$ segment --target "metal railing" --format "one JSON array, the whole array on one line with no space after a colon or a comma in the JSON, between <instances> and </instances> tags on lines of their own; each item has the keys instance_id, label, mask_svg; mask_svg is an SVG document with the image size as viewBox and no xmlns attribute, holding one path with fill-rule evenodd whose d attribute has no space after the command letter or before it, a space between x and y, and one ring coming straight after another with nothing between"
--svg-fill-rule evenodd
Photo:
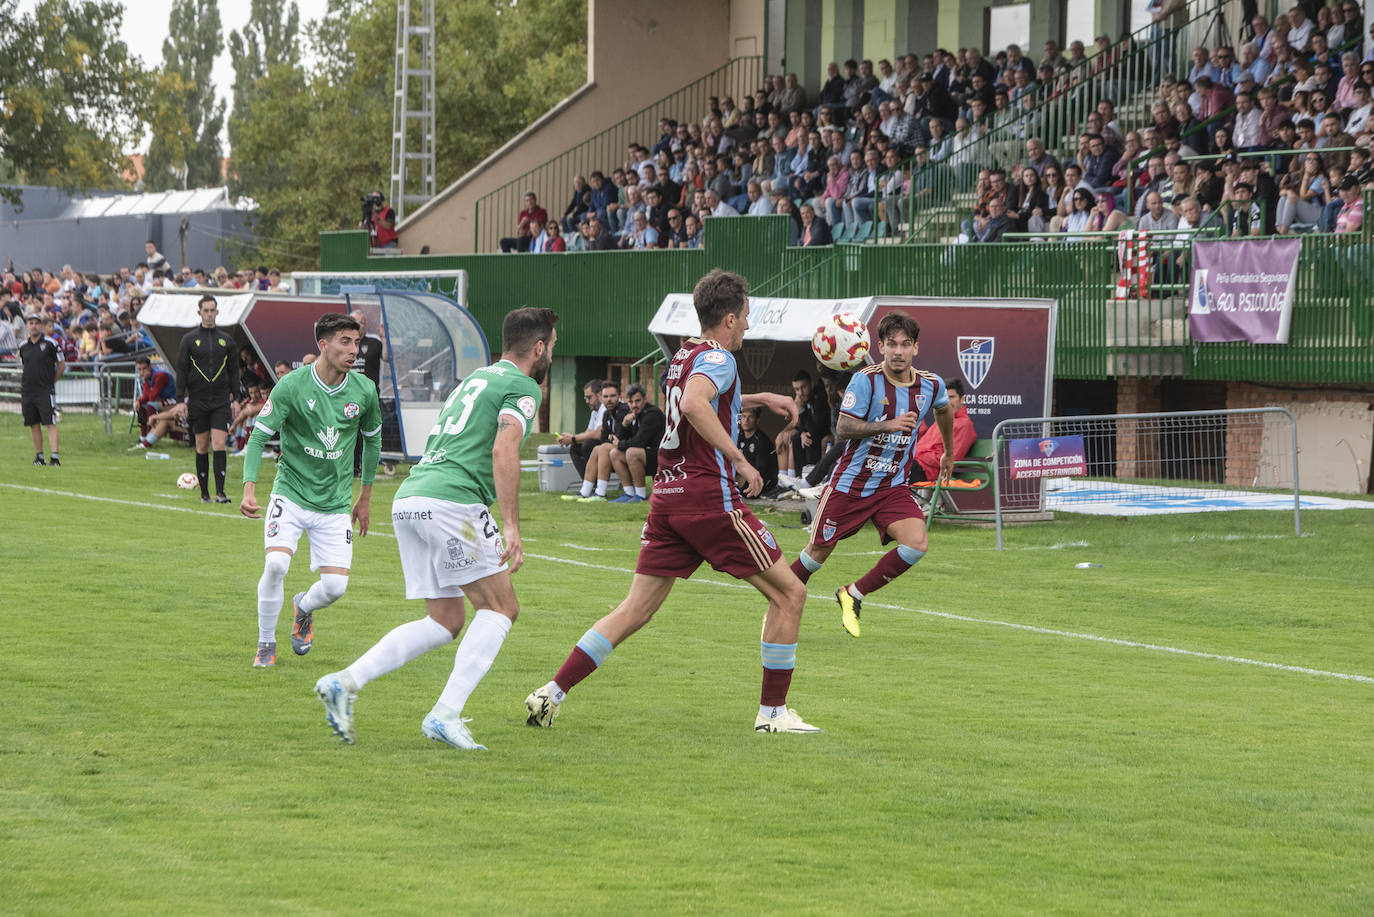
<instances>
[{"instance_id":1,"label":"metal railing","mask_svg":"<svg viewBox=\"0 0 1374 917\"><path fill-rule=\"evenodd\" d=\"M1003 419L995 428L992 470L998 551L1003 550L1004 512L1075 508L1081 512L1141 514L1239 509L1292 509L1294 536L1301 534L1297 424L1295 416L1283 407ZM1039 454L1052 455L1061 463L1059 473L1035 466L1044 462ZM1034 448L1052 437L1057 448L1048 452ZM1016 457L1012 446L1019 441L1031 447ZM1047 489L1046 481L1055 481L1059 486Z\"/></svg>"},{"instance_id":2,"label":"metal railing","mask_svg":"<svg viewBox=\"0 0 1374 917\"><path fill-rule=\"evenodd\" d=\"M132 372L127 361L115 363L89 362L72 362L55 386L55 395L58 408L71 408L96 414L102 418L103 430L106 434L114 432L114 419L127 405L131 407L137 396L140 379L136 372ZM0 365L0 401L19 402L22 368L15 364Z\"/></svg>"},{"instance_id":3,"label":"metal railing","mask_svg":"<svg viewBox=\"0 0 1374 917\"><path fill-rule=\"evenodd\" d=\"M744 274L757 296L822 298L920 293L933 296L1054 298L1059 304L1055 357L1056 378L1097 379L1134 375L1265 382L1366 382L1374 376L1374 236L1363 233L1302 235L1289 345L1254 345L1243 342L1194 344L1187 334L1181 294L1169 291L1163 280L1151 287L1171 296L1133 297L1120 304L1114 295L1120 276L1115 238L1091 238L1072 245L1014 241L991 244L842 245L801 248L787 246L787 221L776 216L707 219L705 248L681 251L601 252L509 257L496 254L437 256L415 260L415 267L461 269L469 271L471 309L489 335L496 335L507 311L525 305L548 305L562 314L559 353L581 356L644 354L653 344L645 329L666 294L687 292L704 273L717 266ZM325 268L366 272L375 261L345 253L327 260ZM1178 269L1182 278L1192 273L1188 248ZM1374 213L1374 194L1366 194L1368 213Z\"/></svg>"},{"instance_id":4,"label":"metal railing","mask_svg":"<svg viewBox=\"0 0 1374 917\"><path fill-rule=\"evenodd\" d=\"M681 122L698 121L706 113L709 97L731 95L737 100L752 93L760 85L763 74L763 57L745 57L734 59L667 96L658 100L548 161L480 197L475 204L474 240L476 252L497 252L501 237L513 235L525 191L534 191L551 217L560 217L573 188L573 178L599 169L608 174L625 161L627 145L634 141L650 147L658 140L658 120L667 116Z\"/></svg>"}]
</instances>

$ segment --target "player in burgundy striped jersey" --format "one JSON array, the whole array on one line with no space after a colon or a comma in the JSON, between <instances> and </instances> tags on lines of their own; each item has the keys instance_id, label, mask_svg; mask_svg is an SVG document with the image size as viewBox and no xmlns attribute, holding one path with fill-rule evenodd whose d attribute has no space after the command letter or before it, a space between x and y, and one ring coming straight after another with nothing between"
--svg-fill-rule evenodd
<instances>
[{"instance_id":1,"label":"player in burgundy striped jersey","mask_svg":"<svg viewBox=\"0 0 1374 917\"><path fill-rule=\"evenodd\" d=\"M749 305L744 277L716 269L704 277L694 289L694 302L703 335L685 340L668 367L665 400L666 424L633 583L625 600L584 634L552 680L526 697L529 726L551 726L568 691L604 663L612 650L650 620L669 595L675 578L688 579L702 562L751 583L770 602L762 637L763 678L756 732L819 732L786 705L806 589L785 562L772 534L746 507L734 477L743 478L745 495L754 496L762 489L762 477L735 443L740 410L761 404L795 422L797 412L791 398L773 393L742 395L733 351L740 349L748 323Z\"/></svg>"},{"instance_id":2,"label":"player in burgundy striped jersey","mask_svg":"<svg viewBox=\"0 0 1374 917\"><path fill-rule=\"evenodd\" d=\"M919 323L896 310L883 317L877 330L883 362L856 372L845 392L837 426L837 438L846 443L818 503L810 543L791 567L803 584L819 569L838 543L872 521L883 543L898 542L864 577L836 591L843 627L854 637L860 637L860 612L863 597L901 575L924 556L928 545L925 518L908 485L921 418L932 409L944 447L940 462L940 478L947 481L953 465L953 414L943 381L938 375L913 368L913 361L918 351Z\"/></svg>"}]
</instances>

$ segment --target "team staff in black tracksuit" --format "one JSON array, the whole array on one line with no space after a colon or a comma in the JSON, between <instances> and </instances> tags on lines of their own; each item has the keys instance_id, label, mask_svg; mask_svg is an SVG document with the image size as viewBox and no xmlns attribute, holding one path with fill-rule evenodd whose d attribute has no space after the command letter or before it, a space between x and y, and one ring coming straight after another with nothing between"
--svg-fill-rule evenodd
<instances>
[{"instance_id":1,"label":"team staff in black tracksuit","mask_svg":"<svg viewBox=\"0 0 1374 917\"><path fill-rule=\"evenodd\" d=\"M213 296L205 295L198 302L200 326L187 333L181 341L177 369L178 392L184 393L184 409L188 427L195 438L197 476L200 483L202 502L210 502L208 483L210 460L209 451L214 450L215 503L230 503L224 492L226 465L226 438L231 420L237 412L237 396L239 388L239 366L238 347L231 334L216 328L217 302Z\"/></svg>"},{"instance_id":2,"label":"team staff in black tracksuit","mask_svg":"<svg viewBox=\"0 0 1374 917\"><path fill-rule=\"evenodd\" d=\"M26 317L27 338L19 348L19 354L22 365L21 390L22 422L30 428L36 453L33 465L44 465L40 425L47 428L50 450L50 465L60 466L57 428L54 424L56 407L55 402L55 384L67 368L62 351L48 338L43 336L41 316L31 311Z\"/></svg>"},{"instance_id":3,"label":"team staff in black tracksuit","mask_svg":"<svg viewBox=\"0 0 1374 917\"><path fill-rule=\"evenodd\" d=\"M379 335L367 335L367 317L360 309L349 313L351 317L360 323L358 354L350 371L360 373L372 382L380 394L380 383L381 361L387 358L387 348L385 342L385 326L379 323ZM361 459L364 437L359 433L356 440L354 459L354 477L361 477Z\"/></svg>"},{"instance_id":4,"label":"team staff in black tracksuit","mask_svg":"<svg viewBox=\"0 0 1374 917\"><path fill-rule=\"evenodd\" d=\"M600 383L600 395L602 414L600 435L585 464L581 493L563 495L564 500L604 501L610 478L613 472L610 455L614 448L610 441L620 428L625 418L630 412L630 407L620 399L620 385L612 380L606 380Z\"/></svg>"},{"instance_id":5,"label":"team staff in black tracksuit","mask_svg":"<svg viewBox=\"0 0 1374 917\"><path fill-rule=\"evenodd\" d=\"M615 449L610 454L612 465L622 484L624 494L612 502L622 503L641 502L647 498L646 475L651 478L657 471L657 450L665 432L666 420L664 413L648 401L643 387L633 383L627 388L626 393L631 412L623 420L620 433L611 437L610 442Z\"/></svg>"},{"instance_id":6,"label":"team staff in black tracksuit","mask_svg":"<svg viewBox=\"0 0 1374 917\"><path fill-rule=\"evenodd\" d=\"M743 410L739 418L739 431L737 437L737 444L750 463L760 474L763 479L761 494L766 496L778 487L778 463L773 439L759 429L758 423L762 408L756 407Z\"/></svg>"}]
</instances>

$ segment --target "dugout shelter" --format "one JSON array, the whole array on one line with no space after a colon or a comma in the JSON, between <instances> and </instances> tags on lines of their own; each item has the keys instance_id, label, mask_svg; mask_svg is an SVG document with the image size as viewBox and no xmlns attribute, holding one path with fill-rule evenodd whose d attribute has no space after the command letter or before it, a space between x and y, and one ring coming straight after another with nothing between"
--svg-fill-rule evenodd
<instances>
[{"instance_id":1,"label":"dugout shelter","mask_svg":"<svg viewBox=\"0 0 1374 917\"><path fill-rule=\"evenodd\" d=\"M140 311L139 320L147 327L161 356L175 368L181 336L199 324L197 301L208 291L218 302L217 327L254 351L275 383L274 364L282 360L297 368L306 354L317 353L313 324L325 313L360 311L367 317L367 334L384 336L388 354L381 367L381 396L383 415L383 456L393 460L417 461L446 397L466 375L490 362L490 350L479 323L466 309L445 296L425 291L398 291L367 287L346 287L342 295L306 295L190 289L153 293Z\"/></svg>"}]
</instances>

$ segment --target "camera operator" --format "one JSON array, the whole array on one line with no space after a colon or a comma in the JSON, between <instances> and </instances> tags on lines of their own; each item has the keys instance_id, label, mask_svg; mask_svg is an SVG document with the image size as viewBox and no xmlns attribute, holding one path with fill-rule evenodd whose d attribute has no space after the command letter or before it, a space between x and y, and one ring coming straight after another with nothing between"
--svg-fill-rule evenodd
<instances>
[{"instance_id":1,"label":"camera operator","mask_svg":"<svg viewBox=\"0 0 1374 917\"><path fill-rule=\"evenodd\" d=\"M360 228L368 230L370 235L370 244L372 248L393 248L398 246L398 235L395 229L395 210L388 205L382 191L375 191L361 198L363 220L360 224Z\"/></svg>"}]
</instances>

